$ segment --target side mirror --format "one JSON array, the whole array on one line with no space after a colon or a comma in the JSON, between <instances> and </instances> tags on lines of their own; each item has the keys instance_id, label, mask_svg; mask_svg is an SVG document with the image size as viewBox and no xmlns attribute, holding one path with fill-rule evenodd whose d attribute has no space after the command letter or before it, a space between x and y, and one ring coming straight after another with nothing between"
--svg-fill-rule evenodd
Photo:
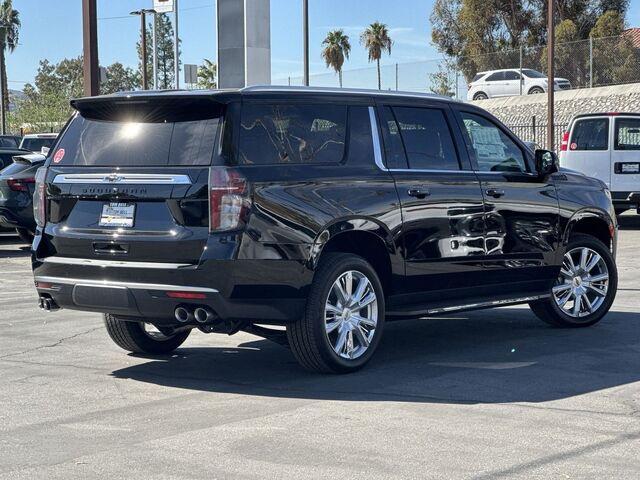
<instances>
[{"instance_id":1,"label":"side mirror","mask_svg":"<svg viewBox=\"0 0 640 480\"><path fill-rule=\"evenodd\" d=\"M559 163L557 155L551 151L539 149L535 151L535 164L536 170L539 176L543 177L559 171Z\"/></svg>"}]
</instances>

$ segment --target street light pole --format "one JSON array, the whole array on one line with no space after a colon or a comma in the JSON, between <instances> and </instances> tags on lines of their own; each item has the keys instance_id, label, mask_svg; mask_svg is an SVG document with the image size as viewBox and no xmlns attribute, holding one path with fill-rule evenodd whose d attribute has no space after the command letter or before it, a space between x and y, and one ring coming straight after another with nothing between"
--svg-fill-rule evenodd
<instances>
[{"instance_id":1,"label":"street light pole","mask_svg":"<svg viewBox=\"0 0 640 480\"><path fill-rule=\"evenodd\" d=\"M157 57L157 16L154 12L153 16L152 33L152 46L153 54L152 52L153 60L153 87L156 91L158 88L158 80Z\"/></svg>"},{"instance_id":2,"label":"street light pole","mask_svg":"<svg viewBox=\"0 0 640 480\"><path fill-rule=\"evenodd\" d=\"M5 50L0 53L2 55L2 59L0 59L0 133L5 136L6 132L6 113L7 107L5 104L5 97L6 95L4 79L5 75L4 65L4 61ZM0 23L0 29L6 29L9 25L5 23Z\"/></svg>"},{"instance_id":3,"label":"street light pole","mask_svg":"<svg viewBox=\"0 0 640 480\"><path fill-rule=\"evenodd\" d=\"M554 105L555 83L554 60L554 38L555 34L554 17L554 4L555 0L548 0L548 4L547 53L547 69L548 73L547 82L548 105L547 120L547 150L555 150L554 127Z\"/></svg>"},{"instance_id":4,"label":"street light pole","mask_svg":"<svg viewBox=\"0 0 640 480\"><path fill-rule=\"evenodd\" d=\"M174 0L174 7L175 11L174 15L174 66L175 84L175 88L178 89L180 88L179 74L180 70L179 59L179 41L178 20L179 16L178 9L178 0Z\"/></svg>"},{"instance_id":5,"label":"street light pole","mask_svg":"<svg viewBox=\"0 0 640 480\"><path fill-rule=\"evenodd\" d=\"M143 91L148 89L148 81L147 62L147 49L146 26L146 13L156 14L156 11L152 9L143 9L139 10L130 12L131 15L136 15L140 16L141 46L141 67L142 87ZM155 34L155 28L154 31Z\"/></svg>"},{"instance_id":6,"label":"street light pole","mask_svg":"<svg viewBox=\"0 0 640 480\"><path fill-rule=\"evenodd\" d=\"M303 0L303 70L304 68L303 77L303 83L305 86L309 86L309 21L308 4L308 0Z\"/></svg>"},{"instance_id":7,"label":"street light pole","mask_svg":"<svg viewBox=\"0 0 640 480\"><path fill-rule=\"evenodd\" d=\"M94 96L99 94L100 80L100 76L98 60L97 12L96 5L96 0L82 0L83 26L83 84L85 96Z\"/></svg>"}]
</instances>

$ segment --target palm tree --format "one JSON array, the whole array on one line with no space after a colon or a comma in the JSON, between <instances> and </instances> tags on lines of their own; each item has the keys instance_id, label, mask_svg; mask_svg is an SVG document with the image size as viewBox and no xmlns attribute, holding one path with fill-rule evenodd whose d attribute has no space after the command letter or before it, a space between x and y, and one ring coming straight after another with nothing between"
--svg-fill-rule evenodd
<instances>
[{"instance_id":1,"label":"palm tree","mask_svg":"<svg viewBox=\"0 0 640 480\"><path fill-rule=\"evenodd\" d=\"M6 69L5 51L13 52L18 45L19 31L21 24L18 11L13 9L12 4L12 0L4 0L0 6L0 65L2 69L2 77L0 80L2 83L4 96L2 117L4 121L4 115L8 107L9 98ZM2 127L4 134L4 123Z\"/></svg>"},{"instance_id":2,"label":"palm tree","mask_svg":"<svg viewBox=\"0 0 640 480\"><path fill-rule=\"evenodd\" d=\"M342 87L342 69L345 59L349 58L351 47L348 36L344 34L342 29L329 31L322 44L324 47L321 54L326 63L326 66L334 69L334 71L338 73L340 87Z\"/></svg>"},{"instance_id":3,"label":"palm tree","mask_svg":"<svg viewBox=\"0 0 640 480\"><path fill-rule=\"evenodd\" d=\"M378 88L381 89L381 83L380 60L383 52L391 53L391 49L393 42L389 35L389 31L387 25L379 22L374 22L362 32L360 39L361 43L368 51L368 56L369 62L373 61L377 61Z\"/></svg>"},{"instance_id":4,"label":"palm tree","mask_svg":"<svg viewBox=\"0 0 640 480\"><path fill-rule=\"evenodd\" d=\"M199 66L197 71L198 83L198 88L209 89L217 89L217 65L209 59L204 59L203 65Z\"/></svg>"}]
</instances>

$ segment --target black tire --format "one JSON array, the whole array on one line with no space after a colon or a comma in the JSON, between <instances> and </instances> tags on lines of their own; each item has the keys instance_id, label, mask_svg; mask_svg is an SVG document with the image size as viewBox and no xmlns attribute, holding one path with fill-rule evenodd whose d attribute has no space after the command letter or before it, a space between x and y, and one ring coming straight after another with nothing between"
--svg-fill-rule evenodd
<instances>
[{"instance_id":1,"label":"black tire","mask_svg":"<svg viewBox=\"0 0 640 480\"><path fill-rule=\"evenodd\" d=\"M479 100L484 100L488 99L488 97L486 93L482 92L477 92L473 97L473 99L474 101Z\"/></svg>"},{"instance_id":2,"label":"black tire","mask_svg":"<svg viewBox=\"0 0 640 480\"><path fill-rule=\"evenodd\" d=\"M292 351L297 361L306 369L313 372L334 373L347 373L355 371L361 368L371 359L377 348L383 333L385 316L384 292L376 272L367 261L356 255L340 253L328 253L323 258L314 276L307 302L304 317L294 323L287 326L287 338ZM368 347L360 357L350 359L346 359L338 355L330 343L329 336L325 330L325 307L334 283L342 274L349 271L356 271L364 275L370 283L377 299L377 323L373 337Z\"/></svg>"},{"instance_id":3,"label":"black tire","mask_svg":"<svg viewBox=\"0 0 640 480\"><path fill-rule=\"evenodd\" d=\"M32 244L33 242L34 236L32 233L25 229L21 228L16 228L16 232L19 238L25 243Z\"/></svg>"},{"instance_id":4,"label":"black tire","mask_svg":"<svg viewBox=\"0 0 640 480\"><path fill-rule=\"evenodd\" d=\"M571 237L567 247L567 251L581 247L587 247L593 250L601 256L605 263L607 268L609 277L607 291L604 300L598 309L594 312L588 315L577 318L571 316L565 313L557 304L553 297L553 292L549 298L529 303L530 307L535 315L540 319L546 323L556 327L573 328L587 327L595 324L603 318L611 307L616 295L618 278L616 265L612 255L608 248L599 240L589 235L580 234L576 234Z\"/></svg>"},{"instance_id":5,"label":"black tire","mask_svg":"<svg viewBox=\"0 0 640 480\"><path fill-rule=\"evenodd\" d=\"M190 330L183 331L172 335L164 335L154 338L147 333L142 322L125 321L111 314L104 314L104 321L107 331L114 343L123 349L133 353L159 355L170 353L180 346L187 338L190 334Z\"/></svg>"},{"instance_id":6,"label":"black tire","mask_svg":"<svg viewBox=\"0 0 640 480\"><path fill-rule=\"evenodd\" d=\"M629 208L623 207L617 207L619 208L615 208L615 212L616 216L618 216L622 214L628 210L629 210Z\"/></svg>"},{"instance_id":7,"label":"black tire","mask_svg":"<svg viewBox=\"0 0 640 480\"><path fill-rule=\"evenodd\" d=\"M532 87L528 92L529 95L536 94L540 94L544 93L544 89L540 87Z\"/></svg>"}]
</instances>

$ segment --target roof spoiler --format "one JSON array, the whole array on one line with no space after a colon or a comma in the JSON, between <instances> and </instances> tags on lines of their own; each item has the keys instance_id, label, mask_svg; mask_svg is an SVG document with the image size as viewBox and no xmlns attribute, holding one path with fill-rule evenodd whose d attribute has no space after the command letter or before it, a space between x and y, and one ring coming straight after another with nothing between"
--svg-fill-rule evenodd
<instances>
[{"instance_id":1,"label":"roof spoiler","mask_svg":"<svg viewBox=\"0 0 640 480\"><path fill-rule=\"evenodd\" d=\"M218 95L210 92L196 93L188 93L177 91L173 93L139 93L127 95L112 95L80 98L71 100L70 105L84 117L97 120L122 121L153 123L203 120L217 117L221 115L223 103Z\"/></svg>"},{"instance_id":2,"label":"roof spoiler","mask_svg":"<svg viewBox=\"0 0 640 480\"><path fill-rule=\"evenodd\" d=\"M15 162L26 163L32 164L40 162L46 160L46 156L42 154L38 153L30 153L26 154L17 155L12 157Z\"/></svg>"}]
</instances>

